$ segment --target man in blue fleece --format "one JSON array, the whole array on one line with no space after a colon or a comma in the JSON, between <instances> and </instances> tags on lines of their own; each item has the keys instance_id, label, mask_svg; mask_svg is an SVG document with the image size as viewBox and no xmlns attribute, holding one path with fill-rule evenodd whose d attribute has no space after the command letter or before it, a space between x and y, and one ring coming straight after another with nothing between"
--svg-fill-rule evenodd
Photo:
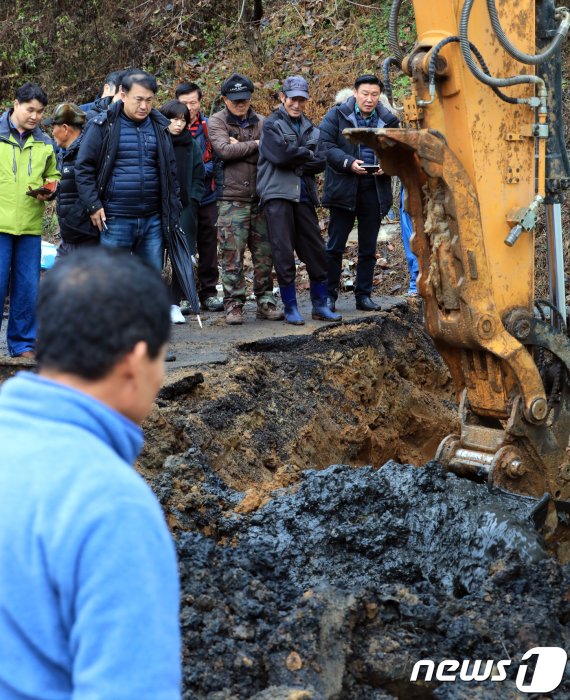
<instances>
[{"instance_id":1,"label":"man in blue fleece","mask_svg":"<svg viewBox=\"0 0 570 700\"><path fill-rule=\"evenodd\" d=\"M0 393L0 692L1 700L172 700L180 698L179 586L175 550L160 507L151 490L131 466L144 442L139 424L148 414L163 379L163 363L170 327L170 299L159 275L135 256L103 248L76 252L47 273L40 289L36 354L40 373L21 373L4 384Z\"/></svg>"}]
</instances>

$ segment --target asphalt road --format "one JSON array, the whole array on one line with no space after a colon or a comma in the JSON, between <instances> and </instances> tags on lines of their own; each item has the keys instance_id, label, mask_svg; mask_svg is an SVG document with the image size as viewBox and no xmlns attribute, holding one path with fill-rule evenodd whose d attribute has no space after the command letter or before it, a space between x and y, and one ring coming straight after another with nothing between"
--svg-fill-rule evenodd
<instances>
[{"instance_id":1,"label":"asphalt road","mask_svg":"<svg viewBox=\"0 0 570 700\"><path fill-rule=\"evenodd\" d=\"M306 298L300 300L299 309L306 322L304 326L294 326L281 321L256 320L256 302L249 302L245 305L244 324L240 326L229 326L225 324L223 313L205 313L201 318L203 326L201 330L195 316L188 316L185 324L173 325L170 349L176 356L176 361L167 364L167 369L178 369L182 367L225 362L230 349L236 345L267 338L309 334L315 330L324 326L325 322L311 320L311 301L306 294ZM371 313L355 310L354 295L343 294L337 304L337 311L342 314L344 321L368 317ZM404 301L404 297L376 297L375 301L380 304L384 311Z\"/></svg>"},{"instance_id":2,"label":"asphalt road","mask_svg":"<svg viewBox=\"0 0 570 700\"><path fill-rule=\"evenodd\" d=\"M166 367L169 372L185 367L194 367L207 364L225 362L232 347L241 344L267 338L309 334L326 324L321 321L312 321L311 316L311 305L309 297L307 293L300 298L299 309L306 322L304 326L294 326L281 321L269 321L255 319L256 306L254 301L245 304L244 324L240 326L229 326L225 324L223 313L205 313L200 317L203 325L201 329L195 316L186 316L186 323L172 326L172 334L169 348L176 357L176 361L167 363ZM337 311L343 315L343 321L369 317L370 313L356 310L353 294L343 293L337 304ZM12 370L22 367L28 368L34 364L24 360L8 358L5 331L7 321L5 316L0 338L0 364ZM404 297L374 297L384 311L404 301Z\"/></svg>"}]
</instances>

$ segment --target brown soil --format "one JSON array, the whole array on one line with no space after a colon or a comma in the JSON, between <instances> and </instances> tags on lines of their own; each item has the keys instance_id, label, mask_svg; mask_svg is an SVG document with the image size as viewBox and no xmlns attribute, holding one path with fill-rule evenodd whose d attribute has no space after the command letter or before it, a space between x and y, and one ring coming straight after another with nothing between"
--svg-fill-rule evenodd
<instances>
[{"instance_id":1,"label":"brown soil","mask_svg":"<svg viewBox=\"0 0 570 700\"><path fill-rule=\"evenodd\" d=\"M336 326L322 328L310 336L271 338L236 347L225 364L202 367L198 373L180 369L161 393L156 409L145 425L146 447L140 459L140 471L152 480L167 456L195 447L207 456L209 466L228 486L247 495L238 508L241 513L259 507L275 489L295 483L304 469L322 469L333 463L380 466L391 458L402 463L421 464L432 458L440 440L458 425L452 384L444 364L418 322L418 311L403 304L389 312ZM174 489L171 497L174 501L187 496Z\"/></svg>"},{"instance_id":2,"label":"brown soil","mask_svg":"<svg viewBox=\"0 0 570 700\"><path fill-rule=\"evenodd\" d=\"M568 648L570 569L548 557L543 539L530 522L527 501L490 493L485 487L451 475L434 462L418 468L433 456L439 440L457 429L457 413L450 376L421 325L417 307L402 303L384 312L319 329L311 334L260 339L232 348L225 363L182 369L172 372L145 427L147 444L138 466L156 492L177 541L181 578L184 700L406 700L413 698L463 700L469 697L519 697L514 680L522 655L532 647L548 645ZM514 659L506 682L495 690L492 680L483 684L410 682L414 662L424 659ZM570 697L570 681L564 681L558 697Z\"/></svg>"}]
</instances>

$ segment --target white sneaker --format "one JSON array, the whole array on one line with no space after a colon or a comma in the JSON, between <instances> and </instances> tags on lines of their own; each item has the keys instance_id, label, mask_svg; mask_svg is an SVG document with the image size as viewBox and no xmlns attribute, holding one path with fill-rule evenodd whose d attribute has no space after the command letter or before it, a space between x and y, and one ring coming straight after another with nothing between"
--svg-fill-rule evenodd
<instances>
[{"instance_id":1,"label":"white sneaker","mask_svg":"<svg viewBox=\"0 0 570 700\"><path fill-rule=\"evenodd\" d=\"M179 306L175 305L171 305L170 310L171 323L176 324L182 324L186 322L184 317Z\"/></svg>"}]
</instances>

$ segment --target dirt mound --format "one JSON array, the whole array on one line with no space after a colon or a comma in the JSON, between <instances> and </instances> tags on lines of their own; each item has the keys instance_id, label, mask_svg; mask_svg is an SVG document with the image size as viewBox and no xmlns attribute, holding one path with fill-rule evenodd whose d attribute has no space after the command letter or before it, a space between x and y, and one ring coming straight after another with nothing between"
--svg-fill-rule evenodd
<instances>
[{"instance_id":1,"label":"dirt mound","mask_svg":"<svg viewBox=\"0 0 570 700\"><path fill-rule=\"evenodd\" d=\"M307 337L271 338L235 348L226 364L199 368L201 373L176 376L164 390L146 430L149 443L140 467L157 493L178 542L182 588L181 620L184 642L184 698L188 700L385 700L389 698L520 698L514 679L523 654L534 646L569 646L570 568L550 559L529 518L530 504L447 474L437 463L414 467L432 457L439 439L455 429L457 418L449 376L414 312L404 306L362 321L324 328ZM421 659L510 660L506 680L473 683L409 680L415 663ZM555 698L570 697L570 679L565 679Z\"/></svg>"},{"instance_id":2,"label":"dirt mound","mask_svg":"<svg viewBox=\"0 0 570 700\"><path fill-rule=\"evenodd\" d=\"M195 446L207 455L210 466L230 487L249 493L241 508L257 508L273 489L296 482L302 470L340 463L381 465L390 459L419 464L432 457L440 440L458 424L452 384L444 364L418 322L417 312L406 305L362 321L326 327L309 336L276 338L237 347L226 364L202 368L200 381L188 381L188 390L170 398L163 392L158 408L146 425L147 447L140 460L141 469L147 476L170 455Z\"/></svg>"}]
</instances>

